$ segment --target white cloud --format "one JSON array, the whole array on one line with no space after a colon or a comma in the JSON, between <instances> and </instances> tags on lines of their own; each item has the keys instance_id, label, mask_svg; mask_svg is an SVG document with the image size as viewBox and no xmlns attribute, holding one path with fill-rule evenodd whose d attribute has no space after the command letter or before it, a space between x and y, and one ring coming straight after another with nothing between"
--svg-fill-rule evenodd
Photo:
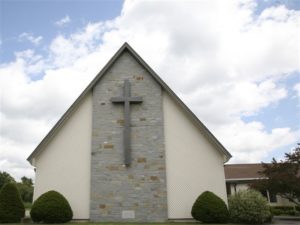
<instances>
[{"instance_id":1,"label":"white cloud","mask_svg":"<svg viewBox=\"0 0 300 225\"><path fill-rule=\"evenodd\" d=\"M292 131L288 127L272 129L270 133L266 131L264 125L260 122L253 121L253 122L246 123L241 120L236 120L235 122L225 125L218 126L215 130L217 137L219 137L221 142L227 147L230 147L231 154L234 156L232 161L236 163L240 162L241 163L248 162L255 163L260 162L266 157L271 154L273 150L282 147L292 144L295 144L299 138L300 134L299 131ZM288 152L288 149L285 151Z\"/></svg>"},{"instance_id":2,"label":"white cloud","mask_svg":"<svg viewBox=\"0 0 300 225\"><path fill-rule=\"evenodd\" d=\"M19 35L19 41L28 41L35 45L39 45L43 39L43 37L42 36L38 36L36 37L32 34L31 33L23 32L23 33Z\"/></svg>"},{"instance_id":3,"label":"white cloud","mask_svg":"<svg viewBox=\"0 0 300 225\"><path fill-rule=\"evenodd\" d=\"M246 81L237 81L231 80L229 81L218 82L217 85L207 85L199 86L200 88L191 93L181 94L181 96L196 113L199 117L204 119L206 123L212 126L219 126L220 124L229 124L235 121L242 116L254 115L264 108L283 99L288 95L285 89L281 87L277 87L273 80L266 80L257 84L257 83Z\"/></svg>"},{"instance_id":4,"label":"white cloud","mask_svg":"<svg viewBox=\"0 0 300 225\"><path fill-rule=\"evenodd\" d=\"M106 27L101 23L88 23L84 29L67 37L60 35L54 38L50 45L50 53L53 61L56 66L65 66L73 63L76 59L83 58L92 52L97 50L98 47Z\"/></svg>"},{"instance_id":5,"label":"white cloud","mask_svg":"<svg viewBox=\"0 0 300 225\"><path fill-rule=\"evenodd\" d=\"M62 27L71 22L71 20L69 16L67 14L66 16L59 20L55 22L55 26L56 25L60 27Z\"/></svg>"},{"instance_id":6,"label":"white cloud","mask_svg":"<svg viewBox=\"0 0 300 225\"><path fill-rule=\"evenodd\" d=\"M297 96L299 99L300 102L300 83L298 83L294 85L294 89L297 93Z\"/></svg>"},{"instance_id":7,"label":"white cloud","mask_svg":"<svg viewBox=\"0 0 300 225\"><path fill-rule=\"evenodd\" d=\"M28 162L25 160L27 156L28 152L30 152L33 147L34 149L34 145L26 144L17 141L13 141L2 136L0 138L0 142L1 146L0 151L1 158L0 159L0 170L9 172L13 177L19 179L23 176L34 177L34 173Z\"/></svg>"},{"instance_id":8,"label":"white cloud","mask_svg":"<svg viewBox=\"0 0 300 225\"><path fill-rule=\"evenodd\" d=\"M0 169L23 168L25 159L55 122L120 46L126 41L144 58L212 131L233 154L235 162L257 162L276 149L295 143L300 136L299 132L286 127L273 128L268 132L263 123L258 121L244 122L241 117L259 113L262 109L272 106L288 97L288 90L278 82L295 72L300 71L298 34L297 28L300 17L299 11L288 10L283 6L269 8L263 11L258 17L253 15L256 4L252 1L194 1L189 2L175 1L125 1L120 17L113 20L88 24L81 30L68 36L57 35L49 45L49 55L42 57L30 49L16 54L16 61L0 66L1 118L3 126L0 147L14 153L0 153ZM43 77L37 80L31 78L37 73L42 73ZM18 176L22 176L22 169L13 171ZM21 155L16 153L22 151Z\"/></svg>"}]
</instances>

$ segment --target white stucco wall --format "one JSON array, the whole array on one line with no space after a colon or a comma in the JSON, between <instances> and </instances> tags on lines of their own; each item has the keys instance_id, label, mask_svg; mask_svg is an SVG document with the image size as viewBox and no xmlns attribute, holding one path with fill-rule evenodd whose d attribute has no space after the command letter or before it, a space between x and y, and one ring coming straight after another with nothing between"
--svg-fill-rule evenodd
<instances>
[{"instance_id":1,"label":"white stucco wall","mask_svg":"<svg viewBox=\"0 0 300 225\"><path fill-rule=\"evenodd\" d=\"M271 206L294 206L294 203L291 202L287 199L280 197L282 196L277 195L276 198L277 198L277 202L275 203L270 203Z\"/></svg>"},{"instance_id":2,"label":"white stucco wall","mask_svg":"<svg viewBox=\"0 0 300 225\"><path fill-rule=\"evenodd\" d=\"M249 185L247 184L240 184L241 183L234 185L235 184L231 184L231 192L232 194L237 192L247 190L249 189Z\"/></svg>"},{"instance_id":3,"label":"white stucco wall","mask_svg":"<svg viewBox=\"0 0 300 225\"><path fill-rule=\"evenodd\" d=\"M36 176L34 194L34 200L42 194L50 190L55 190L63 194L69 202L73 210L73 219L89 219L90 185L90 164L91 146L92 112L92 97L89 93L82 101L78 107L67 120L54 137L40 154L35 158L36 170Z\"/></svg>"},{"instance_id":4,"label":"white stucco wall","mask_svg":"<svg viewBox=\"0 0 300 225\"><path fill-rule=\"evenodd\" d=\"M163 97L165 145L166 149L166 161L167 183L168 211L168 215L170 219L181 218L191 218L191 209L194 202L201 193L207 190L214 192L226 202L227 200L223 162L223 156L206 138L180 106L175 103L168 94L164 92Z\"/></svg>"}]
</instances>

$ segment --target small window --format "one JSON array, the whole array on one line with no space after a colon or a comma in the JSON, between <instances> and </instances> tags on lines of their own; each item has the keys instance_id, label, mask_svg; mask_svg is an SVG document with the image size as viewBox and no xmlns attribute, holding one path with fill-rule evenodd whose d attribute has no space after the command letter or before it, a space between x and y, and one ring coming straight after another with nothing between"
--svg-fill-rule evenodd
<instances>
[{"instance_id":1,"label":"small window","mask_svg":"<svg viewBox=\"0 0 300 225\"><path fill-rule=\"evenodd\" d=\"M269 199L270 197L269 201L272 203L276 203L277 202L277 198L276 194L269 192Z\"/></svg>"}]
</instances>

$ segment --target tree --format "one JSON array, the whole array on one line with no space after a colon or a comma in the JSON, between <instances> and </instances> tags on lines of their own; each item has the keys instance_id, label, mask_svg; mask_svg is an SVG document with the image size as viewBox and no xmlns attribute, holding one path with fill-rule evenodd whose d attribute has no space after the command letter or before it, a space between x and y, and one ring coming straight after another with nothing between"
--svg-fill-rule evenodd
<instances>
[{"instance_id":1,"label":"tree","mask_svg":"<svg viewBox=\"0 0 300 225\"><path fill-rule=\"evenodd\" d=\"M20 194L23 201L24 202L32 202L33 194L33 182L31 178L28 178L24 176L21 178L21 182L16 182L14 178L8 173L3 171L4 172L0 172L0 189L7 183L12 183L16 184Z\"/></svg>"},{"instance_id":2,"label":"tree","mask_svg":"<svg viewBox=\"0 0 300 225\"><path fill-rule=\"evenodd\" d=\"M1 190L0 195L0 223L13 223L20 222L21 217L24 217L25 211L25 209L20 196L19 192L14 183L6 183Z\"/></svg>"},{"instance_id":3,"label":"tree","mask_svg":"<svg viewBox=\"0 0 300 225\"><path fill-rule=\"evenodd\" d=\"M19 190L21 197L24 203L25 202L30 202L31 204L33 197L33 182L31 178L26 178L28 177L23 176L20 183L17 183L17 186Z\"/></svg>"},{"instance_id":4,"label":"tree","mask_svg":"<svg viewBox=\"0 0 300 225\"><path fill-rule=\"evenodd\" d=\"M24 176L21 178L22 184L29 186L33 186L33 182L31 178L28 178Z\"/></svg>"},{"instance_id":5,"label":"tree","mask_svg":"<svg viewBox=\"0 0 300 225\"><path fill-rule=\"evenodd\" d=\"M269 190L269 192L280 195L280 196L289 200L299 206L300 206L300 144L298 144L292 152L293 153L285 153L285 159L278 162L274 157L270 164L262 163L264 169L260 172L267 178L256 182L251 186L259 190Z\"/></svg>"},{"instance_id":6,"label":"tree","mask_svg":"<svg viewBox=\"0 0 300 225\"><path fill-rule=\"evenodd\" d=\"M4 171L2 172L0 172L0 189L5 185L3 184L10 183L15 183L15 181L13 177L8 173Z\"/></svg>"}]
</instances>

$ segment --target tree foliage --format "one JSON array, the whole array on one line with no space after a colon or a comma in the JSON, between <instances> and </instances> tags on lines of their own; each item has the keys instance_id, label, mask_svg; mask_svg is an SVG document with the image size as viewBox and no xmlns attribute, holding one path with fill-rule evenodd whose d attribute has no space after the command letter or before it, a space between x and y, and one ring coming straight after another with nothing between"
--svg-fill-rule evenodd
<instances>
[{"instance_id":1,"label":"tree foliage","mask_svg":"<svg viewBox=\"0 0 300 225\"><path fill-rule=\"evenodd\" d=\"M31 178L26 178L28 177L23 176L20 183L17 183L17 186L19 190L21 197L23 201L23 202L27 202L31 203L33 198L33 182Z\"/></svg>"},{"instance_id":2,"label":"tree foliage","mask_svg":"<svg viewBox=\"0 0 300 225\"><path fill-rule=\"evenodd\" d=\"M13 223L20 222L21 218L24 217L25 211L24 205L23 204L19 193L17 188L16 188L15 184L11 183L6 183L1 190L0 195L0 223Z\"/></svg>"},{"instance_id":3,"label":"tree foliage","mask_svg":"<svg viewBox=\"0 0 300 225\"><path fill-rule=\"evenodd\" d=\"M28 178L24 176L22 177L21 178L21 183L28 186L33 186L33 182L31 178Z\"/></svg>"},{"instance_id":4,"label":"tree foliage","mask_svg":"<svg viewBox=\"0 0 300 225\"><path fill-rule=\"evenodd\" d=\"M33 194L33 182L31 178L28 178L24 176L21 178L21 182L16 182L14 178L8 173L4 171L2 172L0 172L0 190L5 184L9 183L13 183L16 184L23 202L27 202L30 203L32 202Z\"/></svg>"},{"instance_id":5,"label":"tree foliage","mask_svg":"<svg viewBox=\"0 0 300 225\"><path fill-rule=\"evenodd\" d=\"M260 172L268 179L265 179L255 182L252 187L259 190L269 190L269 192L280 195L280 196L289 200L299 206L300 204L300 143L291 153L285 153L285 157L284 160L278 161L274 158L270 164L263 163L264 170Z\"/></svg>"},{"instance_id":6,"label":"tree foliage","mask_svg":"<svg viewBox=\"0 0 300 225\"><path fill-rule=\"evenodd\" d=\"M0 172L0 189L7 183L15 183L15 181L13 177L8 173L4 171L2 172Z\"/></svg>"},{"instance_id":7,"label":"tree foliage","mask_svg":"<svg viewBox=\"0 0 300 225\"><path fill-rule=\"evenodd\" d=\"M19 190L22 198L24 202L28 202L31 203L33 199L33 182L31 178L28 178L24 176L21 179L22 182L20 183L19 188L20 186Z\"/></svg>"}]
</instances>

